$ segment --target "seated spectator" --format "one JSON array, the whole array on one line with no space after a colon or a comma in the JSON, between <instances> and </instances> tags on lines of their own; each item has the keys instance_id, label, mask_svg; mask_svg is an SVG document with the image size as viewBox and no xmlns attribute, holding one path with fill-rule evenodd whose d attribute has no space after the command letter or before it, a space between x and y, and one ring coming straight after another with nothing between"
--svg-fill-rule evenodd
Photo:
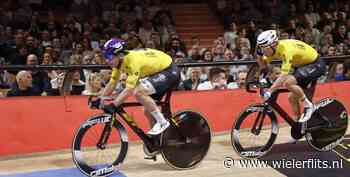
<instances>
[{"instance_id":1,"label":"seated spectator","mask_svg":"<svg viewBox=\"0 0 350 177\"><path fill-rule=\"evenodd\" d=\"M250 54L250 49L248 47L244 46L243 45L240 49L240 55L239 59L242 60L246 60L253 59L253 57L251 53Z\"/></svg>"},{"instance_id":2,"label":"seated spectator","mask_svg":"<svg viewBox=\"0 0 350 177\"><path fill-rule=\"evenodd\" d=\"M185 54L183 52L179 51L180 52L176 52L175 56L173 58L176 64L177 63L184 63L189 61L187 60Z\"/></svg>"},{"instance_id":3,"label":"seated spectator","mask_svg":"<svg viewBox=\"0 0 350 177\"><path fill-rule=\"evenodd\" d=\"M126 75L128 74L122 73L119 80L118 84L116 86L115 92L112 94L118 94L122 92L126 87L126 81L128 76Z\"/></svg>"},{"instance_id":4,"label":"seated spectator","mask_svg":"<svg viewBox=\"0 0 350 177\"><path fill-rule=\"evenodd\" d=\"M61 95L60 94L60 89L62 88L64 79L64 72L60 70L57 70L57 75L52 78L51 79L50 81L51 85L51 89L48 93L48 95L55 96Z\"/></svg>"},{"instance_id":5,"label":"seated spectator","mask_svg":"<svg viewBox=\"0 0 350 177\"><path fill-rule=\"evenodd\" d=\"M344 65L342 63L338 63L336 66L334 77L334 80L337 81L341 81L345 80Z\"/></svg>"},{"instance_id":6,"label":"seated spectator","mask_svg":"<svg viewBox=\"0 0 350 177\"><path fill-rule=\"evenodd\" d=\"M45 92L51 88L50 80L47 72L43 71L35 70L31 71L30 72L32 76L32 82L33 88L40 91L41 93L44 92ZM27 65L38 65L38 57L34 54L29 54L27 58Z\"/></svg>"},{"instance_id":7,"label":"seated spectator","mask_svg":"<svg viewBox=\"0 0 350 177\"><path fill-rule=\"evenodd\" d=\"M187 90L197 90L198 86L201 82L200 78L201 74L201 68L193 67L195 68L189 68L188 71L189 75L189 79L187 79L180 83L180 89Z\"/></svg>"},{"instance_id":8,"label":"seated spectator","mask_svg":"<svg viewBox=\"0 0 350 177\"><path fill-rule=\"evenodd\" d=\"M234 54L232 50L228 49L226 49L224 53L224 61L233 61L237 59L237 58Z\"/></svg>"},{"instance_id":9,"label":"seated spectator","mask_svg":"<svg viewBox=\"0 0 350 177\"><path fill-rule=\"evenodd\" d=\"M80 79L80 71L75 71L72 78L72 84L71 95L81 95L85 88L85 83L81 80Z\"/></svg>"},{"instance_id":10,"label":"seated spectator","mask_svg":"<svg viewBox=\"0 0 350 177\"><path fill-rule=\"evenodd\" d=\"M245 87L245 83L247 75L247 72L245 71L241 71L238 73L237 80L236 82L230 82L227 86L228 89L238 89L236 88L244 89Z\"/></svg>"},{"instance_id":11,"label":"seated spectator","mask_svg":"<svg viewBox=\"0 0 350 177\"><path fill-rule=\"evenodd\" d=\"M102 80L102 84L104 88L108 83L111 77L112 71L109 69L104 69L100 71L101 76Z\"/></svg>"},{"instance_id":12,"label":"seated spectator","mask_svg":"<svg viewBox=\"0 0 350 177\"><path fill-rule=\"evenodd\" d=\"M350 80L350 60L346 60L343 65L344 65L344 68L345 72L344 70L345 75L344 73L345 79L346 80Z\"/></svg>"},{"instance_id":13,"label":"seated spectator","mask_svg":"<svg viewBox=\"0 0 350 177\"><path fill-rule=\"evenodd\" d=\"M281 73L281 68L278 66L273 66L273 69L272 67L270 74L269 72L268 79L271 80L269 81L273 83L280 75Z\"/></svg>"},{"instance_id":14,"label":"seated spectator","mask_svg":"<svg viewBox=\"0 0 350 177\"><path fill-rule=\"evenodd\" d=\"M188 52L188 59L192 62L198 62L200 59L200 49L198 45L193 45L192 47Z\"/></svg>"},{"instance_id":15,"label":"seated spectator","mask_svg":"<svg viewBox=\"0 0 350 177\"><path fill-rule=\"evenodd\" d=\"M26 71L20 71L16 76L16 83L7 94L7 97L18 96L40 96L41 94L41 92L32 87L32 77L30 72Z\"/></svg>"},{"instance_id":16,"label":"seated spectator","mask_svg":"<svg viewBox=\"0 0 350 177\"><path fill-rule=\"evenodd\" d=\"M223 45L221 44L219 44L215 46L213 53L213 61L223 61L225 60L224 55L225 49Z\"/></svg>"},{"instance_id":17,"label":"seated spectator","mask_svg":"<svg viewBox=\"0 0 350 177\"><path fill-rule=\"evenodd\" d=\"M201 61L204 62L212 62L213 60L212 54L210 50L204 50L202 54Z\"/></svg>"},{"instance_id":18,"label":"seated spectator","mask_svg":"<svg viewBox=\"0 0 350 177\"><path fill-rule=\"evenodd\" d=\"M91 63L101 65L107 64L105 59L104 58L100 49L95 49L94 51L94 55L93 62Z\"/></svg>"},{"instance_id":19,"label":"seated spectator","mask_svg":"<svg viewBox=\"0 0 350 177\"><path fill-rule=\"evenodd\" d=\"M88 82L87 80L85 90L81 93L84 95L100 95L103 90L102 87L102 79L99 73L91 73L88 78Z\"/></svg>"},{"instance_id":20,"label":"seated spectator","mask_svg":"<svg viewBox=\"0 0 350 177\"><path fill-rule=\"evenodd\" d=\"M227 88L227 79L226 75L225 70L224 70L220 68L211 68L209 72L209 81L204 82L198 85L197 90L210 90L223 89Z\"/></svg>"}]
</instances>

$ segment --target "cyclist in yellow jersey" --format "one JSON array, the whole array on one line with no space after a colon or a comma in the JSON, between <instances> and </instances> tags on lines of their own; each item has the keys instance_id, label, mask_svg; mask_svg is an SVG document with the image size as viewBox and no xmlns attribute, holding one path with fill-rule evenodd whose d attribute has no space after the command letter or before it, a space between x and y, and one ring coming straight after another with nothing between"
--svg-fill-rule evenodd
<instances>
[{"instance_id":1,"label":"cyclist in yellow jersey","mask_svg":"<svg viewBox=\"0 0 350 177\"><path fill-rule=\"evenodd\" d=\"M326 64L320 59L317 51L309 45L301 41L292 39L278 40L278 38L275 30L269 30L261 33L257 39L257 62L261 68L267 68L267 64L271 62L274 59L282 60L281 74L268 91L263 95L265 99L268 99L274 91L283 87L290 91L289 97L289 101L292 105L293 111L299 119L299 122L305 122L310 119L315 107L309 99L305 95L304 91L311 82L316 80L326 72ZM300 104L302 100L304 103L304 113L301 115Z\"/></svg>"},{"instance_id":2,"label":"cyclist in yellow jersey","mask_svg":"<svg viewBox=\"0 0 350 177\"><path fill-rule=\"evenodd\" d=\"M157 135L164 131L170 124L164 117L154 100L160 100L166 92L178 85L180 78L178 70L175 64L173 64L171 57L163 52L153 49L148 49L126 50L126 43L122 40L113 38L105 43L103 52L104 52L105 57L113 68L112 75L110 81L105 88L102 96L107 96L111 94L115 88L118 80L121 73L126 73L128 76L126 82L126 87L110 105L104 105L105 109L113 111L126 100L129 96L134 95L137 100L145 107L146 116L154 118L156 122L148 134L153 135Z\"/></svg>"}]
</instances>

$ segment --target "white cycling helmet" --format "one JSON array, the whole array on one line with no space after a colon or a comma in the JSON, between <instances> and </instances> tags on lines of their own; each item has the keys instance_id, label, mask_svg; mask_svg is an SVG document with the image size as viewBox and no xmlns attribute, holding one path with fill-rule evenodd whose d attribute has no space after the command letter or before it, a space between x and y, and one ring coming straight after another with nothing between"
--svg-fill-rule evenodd
<instances>
[{"instance_id":1,"label":"white cycling helmet","mask_svg":"<svg viewBox=\"0 0 350 177\"><path fill-rule=\"evenodd\" d=\"M257 40L257 44L260 46L265 47L270 46L278 40L278 36L277 35L276 30L269 30L265 31L259 34Z\"/></svg>"}]
</instances>

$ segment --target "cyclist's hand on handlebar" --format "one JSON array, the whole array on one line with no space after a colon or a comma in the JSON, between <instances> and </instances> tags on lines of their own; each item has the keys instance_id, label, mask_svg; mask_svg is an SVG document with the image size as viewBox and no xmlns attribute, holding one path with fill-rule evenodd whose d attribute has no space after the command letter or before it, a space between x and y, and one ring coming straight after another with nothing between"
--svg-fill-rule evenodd
<instances>
[{"instance_id":1,"label":"cyclist's hand on handlebar","mask_svg":"<svg viewBox=\"0 0 350 177\"><path fill-rule=\"evenodd\" d=\"M121 108L119 107L117 107L113 104L115 103L111 103L104 105L105 104L100 104L102 105L101 108L105 113L112 114L116 112Z\"/></svg>"},{"instance_id":2,"label":"cyclist's hand on handlebar","mask_svg":"<svg viewBox=\"0 0 350 177\"><path fill-rule=\"evenodd\" d=\"M90 97L88 103L89 107L92 109L99 109L101 104L101 98L98 97L94 100L92 100L92 97Z\"/></svg>"},{"instance_id":3,"label":"cyclist's hand on handlebar","mask_svg":"<svg viewBox=\"0 0 350 177\"><path fill-rule=\"evenodd\" d=\"M262 93L262 96L265 101L269 99L271 96L271 92L266 89L266 91L265 89Z\"/></svg>"}]
</instances>

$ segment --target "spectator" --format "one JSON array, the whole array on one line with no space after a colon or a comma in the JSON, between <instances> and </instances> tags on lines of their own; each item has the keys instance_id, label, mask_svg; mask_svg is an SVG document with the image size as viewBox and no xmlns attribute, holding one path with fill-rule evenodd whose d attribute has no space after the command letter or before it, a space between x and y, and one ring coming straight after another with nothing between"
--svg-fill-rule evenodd
<instances>
[{"instance_id":1,"label":"spectator","mask_svg":"<svg viewBox=\"0 0 350 177\"><path fill-rule=\"evenodd\" d=\"M344 65L341 63L336 64L338 65L334 65L336 66L334 75L333 77L334 81L341 81L345 80L345 76L344 73L345 75Z\"/></svg>"},{"instance_id":2,"label":"spectator","mask_svg":"<svg viewBox=\"0 0 350 177\"><path fill-rule=\"evenodd\" d=\"M185 80L182 82L181 83L179 87L181 88L179 89L190 90L197 90L198 86L201 82L200 78L201 74L201 68L199 68L193 67L195 68L190 68L188 69L189 77L187 80Z\"/></svg>"},{"instance_id":3,"label":"spectator","mask_svg":"<svg viewBox=\"0 0 350 177\"><path fill-rule=\"evenodd\" d=\"M226 31L224 34L224 37L227 44L230 49L235 49L236 47L236 39L238 36L238 31L237 26L235 22L232 22L231 25L230 31Z\"/></svg>"},{"instance_id":4,"label":"spectator","mask_svg":"<svg viewBox=\"0 0 350 177\"><path fill-rule=\"evenodd\" d=\"M50 81L51 85L51 89L48 94L49 95L56 96L60 95L60 92L59 92L63 85L64 76L64 72L60 70L57 70L56 73L57 73L53 78L52 77Z\"/></svg>"},{"instance_id":5,"label":"spectator","mask_svg":"<svg viewBox=\"0 0 350 177\"><path fill-rule=\"evenodd\" d=\"M26 46L25 45L22 45L18 46L18 52L13 53L10 57L9 59L10 59L9 63L12 65L25 65L26 63L26 59L28 54L28 50Z\"/></svg>"},{"instance_id":6,"label":"spectator","mask_svg":"<svg viewBox=\"0 0 350 177\"><path fill-rule=\"evenodd\" d=\"M198 85L197 90L210 90L223 89L227 88L227 79L226 75L225 70L224 70L220 68L211 68L209 72L209 81L204 82Z\"/></svg>"},{"instance_id":7,"label":"spectator","mask_svg":"<svg viewBox=\"0 0 350 177\"><path fill-rule=\"evenodd\" d=\"M237 76L237 81L235 82L230 82L227 87L229 89L238 89L236 88L244 89L246 79L247 75L247 72L245 71L241 71L237 74L238 78Z\"/></svg>"},{"instance_id":8,"label":"spectator","mask_svg":"<svg viewBox=\"0 0 350 177\"><path fill-rule=\"evenodd\" d=\"M50 35L48 31L46 31L46 30L42 32L41 35L41 42L42 40L41 46L45 48L45 47L50 46L52 46L52 43L50 39Z\"/></svg>"},{"instance_id":9,"label":"spectator","mask_svg":"<svg viewBox=\"0 0 350 177\"><path fill-rule=\"evenodd\" d=\"M51 88L49 77L47 72L43 71L33 70L34 71L30 71L32 78L32 87L36 90L40 91L40 93L41 93L45 92ZM35 54L29 54L27 58L27 65L39 65L38 58Z\"/></svg>"},{"instance_id":10,"label":"spectator","mask_svg":"<svg viewBox=\"0 0 350 177\"><path fill-rule=\"evenodd\" d=\"M81 93L84 95L100 95L103 89L102 88L102 84L103 82L101 77L99 73L91 73L88 78L88 80L85 86L86 86L84 91Z\"/></svg>"},{"instance_id":11,"label":"spectator","mask_svg":"<svg viewBox=\"0 0 350 177\"><path fill-rule=\"evenodd\" d=\"M347 38L346 29L345 25L343 24L339 24L336 31L333 35L334 42L335 44L344 43L345 39Z\"/></svg>"},{"instance_id":12,"label":"spectator","mask_svg":"<svg viewBox=\"0 0 350 177\"><path fill-rule=\"evenodd\" d=\"M53 60L51 55L52 54L47 52L43 54L42 66L43 65L52 65L53 64Z\"/></svg>"},{"instance_id":13,"label":"spectator","mask_svg":"<svg viewBox=\"0 0 350 177\"><path fill-rule=\"evenodd\" d=\"M7 94L8 97L19 96L40 96L41 92L32 87L32 77L30 72L26 71L20 71L16 76L16 83Z\"/></svg>"},{"instance_id":14,"label":"spectator","mask_svg":"<svg viewBox=\"0 0 350 177\"><path fill-rule=\"evenodd\" d=\"M104 69L100 71L100 73L102 80L102 84L104 88L108 83L111 77L112 71L107 69Z\"/></svg>"},{"instance_id":15,"label":"spectator","mask_svg":"<svg viewBox=\"0 0 350 177\"><path fill-rule=\"evenodd\" d=\"M345 74L344 73L345 79L346 80L350 80L350 60L346 60L343 65L344 65L344 72Z\"/></svg>"},{"instance_id":16,"label":"spectator","mask_svg":"<svg viewBox=\"0 0 350 177\"><path fill-rule=\"evenodd\" d=\"M192 47L188 52L188 57L191 62L197 62L201 59L200 54L200 49L198 45L193 45Z\"/></svg>"},{"instance_id":17,"label":"spectator","mask_svg":"<svg viewBox=\"0 0 350 177\"><path fill-rule=\"evenodd\" d=\"M213 61L223 61L225 60L224 55L225 49L223 45L221 44L219 44L215 46L213 53Z\"/></svg>"},{"instance_id":18,"label":"spectator","mask_svg":"<svg viewBox=\"0 0 350 177\"><path fill-rule=\"evenodd\" d=\"M270 73L269 72L268 79L271 80L269 81L273 83L280 75L281 73L281 68L278 66L273 66Z\"/></svg>"},{"instance_id":19,"label":"spectator","mask_svg":"<svg viewBox=\"0 0 350 177\"><path fill-rule=\"evenodd\" d=\"M155 31L151 22L151 21L144 20L142 26L139 30L138 35L143 43L145 44L147 41L151 39L151 34Z\"/></svg>"},{"instance_id":20,"label":"spectator","mask_svg":"<svg viewBox=\"0 0 350 177\"><path fill-rule=\"evenodd\" d=\"M80 81L81 76L80 75L80 71L75 71L72 78L72 84L71 95L81 95L85 88L85 84L81 79Z\"/></svg>"},{"instance_id":21,"label":"spectator","mask_svg":"<svg viewBox=\"0 0 350 177\"><path fill-rule=\"evenodd\" d=\"M209 50L205 49L202 53L201 57L201 61L206 62L212 62L213 60L212 54Z\"/></svg>"}]
</instances>

